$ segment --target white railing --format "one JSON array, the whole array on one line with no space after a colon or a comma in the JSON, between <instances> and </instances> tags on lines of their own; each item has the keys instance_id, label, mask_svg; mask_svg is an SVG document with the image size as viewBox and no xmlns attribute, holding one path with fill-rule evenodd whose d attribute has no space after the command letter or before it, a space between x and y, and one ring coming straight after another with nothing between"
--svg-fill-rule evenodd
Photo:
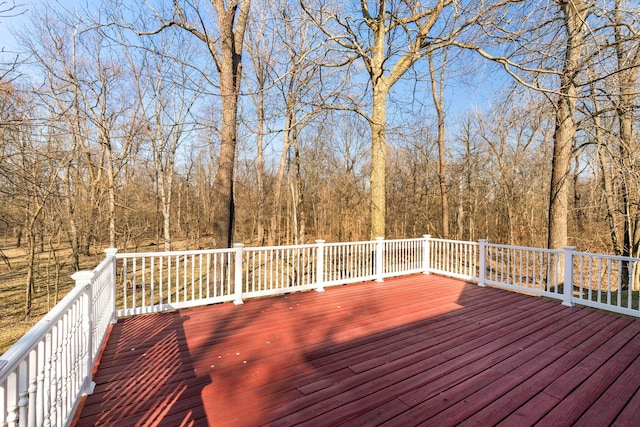
<instances>
[{"instance_id":1,"label":"white railing","mask_svg":"<svg viewBox=\"0 0 640 427\"><path fill-rule=\"evenodd\" d=\"M577 304L633 316L640 317L640 258L577 252L575 247L568 247L558 250L491 244L481 240L481 273L477 283L481 285L490 285L562 300L564 304L569 306Z\"/></svg>"},{"instance_id":2,"label":"white railing","mask_svg":"<svg viewBox=\"0 0 640 427\"><path fill-rule=\"evenodd\" d=\"M229 301L234 300L234 264L237 250L233 249L118 254L118 272L117 317L149 313Z\"/></svg>"},{"instance_id":3,"label":"white railing","mask_svg":"<svg viewBox=\"0 0 640 427\"><path fill-rule=\"evenodd\" d=\"M417 239L383 240L348 243L328 243L318 239L314 244L271 247L245 247L239 243L228 249L120 254L114 249L105 250L107 257L95 270L75 273L76 287L28 333L0 358L0 426L69 425L81 396L92 392L92 369L111 324L118 317L224 302L242 303L244 299L315 289L320 292L329 286L368 281L381 281L387 277L420 273L435 273L488 285L559 299L566 305L579 304L640 317L640 259L578 252L572 247L556 250L493 244L486 241L468 242L432 238L427 235Z\"/></svg>"},{"instance_id":4,"label":"white railing","mask_svg":"<svg viewBox=\"0 0 640 427\"><path fill-rule=\"evenodd\" d=\"M564 298L561 285L564 272L563 251L559 250L492 244L485 242L480 242L485 248L485 271L484 283L513 290L560 299Z\"/></svg>"},{"instance_id":5,"label":"white railing","mask_svg":"<svg viewBox=\"0 0 640 427\"><path fill-rule=\"evenodd\" d=\"M116 255L120 263L118 269L119 279L117 317L127 316L222 302L242 303L243 299L315 289L321 291L328 286L375 280L381 281L386 277L423 272L427 271L428 238L396 240L386 240L379 238L374 241L343 243L328 243L318 239L314 244L270 247L246 247L237 243L232 249L121 254Z\"/></svg>"},{"instance_id":6,"label":"white railing","mask_svg":"<svg viewBox=\"0 0 640 427\"><path fill-rule=\"evenodd\" d=\"M429 240L429 272L448 276L456 278L478 282L480 278L481 262L481 252L480 243L476 242L459 241L442 239L431 239L425 236L425 240Z\"/></svg>"},{"instance_id":7,"label":"white railing","mask_svg":"<svg viewBox=\"0 0 640 427\"><path fill-rule=\"evenodd\" d=\"M572 252L573 266L572 278L573 286L573 301L578 304L616 312L633 316L640 317L640 258L605 255L577 252Z\"/></svg>"},{"instance_id":8,"label":"white railing","mask_svg":"<svg viewBox=\"0 0 640 427\"><path fill-rule=\"evenodd\" d=\"M93 389L92 370L110 324L115 320L115 249L107 249L105 260L93 270L75 273L72 277L76 282L74 289L66 296L22 338L0 357L0 426L38 426L49 425L64 426L70 424L82 395L91 393Z\"/></svg>"},{"instance_id":9,"label":"white railing","mask_svg":"<svg viewBox=\"0 0 640 427\"><path fill-rule=\"evenodd\" d=\"M415 273L426 272L427 267L426 258L428 252L429 238L417 238L415 239L393 240L378 240L383 242L383 248L381 252L383 261L375 265L380 265L383 270L377 273L378 277L382 276L384 278Z\"/></svg>"},{"instance_id":10,"label":"white railing","mask_svg":"<svg viewBox=\"0 0 640 427\"><path fill-rule=\"evenodd\" d=\"M126 316L228 301L241 303L244 299L314 289L321 291L328 286L383 279L389 277L423 272L439 274L474 282L562 300L565 305L580 304L640 316L638 291L626 284L639 283L640 259L575 252L573 247L556 250L496 244L482 240L475 242L435 239L426 235L417 239L386 240L379 238L374 241L343 243L327 243L319 239L314 244L271 247L245 247L240 243L230 249L153 253L117 254L120 261L117 317Z\"/></svg>"}]
</instances>

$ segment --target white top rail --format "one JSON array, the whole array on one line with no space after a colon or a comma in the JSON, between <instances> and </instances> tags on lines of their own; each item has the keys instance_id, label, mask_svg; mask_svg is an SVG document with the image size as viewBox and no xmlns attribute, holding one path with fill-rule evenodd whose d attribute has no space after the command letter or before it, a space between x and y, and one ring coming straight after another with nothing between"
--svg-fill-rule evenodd
<instances>
[{"instance_id":1,"label":"white top rail","mask_svg":"<svg viewBox=\"0 0 640 427\"><path fill-rule=\"evenodd\" d=\"M84 292L84 288L80 286L76 286L49 312L41 319L22 337L0 357L0 385L4 382L9 374L13 372L22 361L28 358L29 353L35 349L39 344L44 336L50 333L60 319L67 314L67 309L72 303L80 298Z\"/></svg>"},{"instance_id":2,"label":"white top rail","mask_svg":"<svg viewBox=\"0 0 640 427\"><path fill-rule=\"evenodd\" d=\"M533 252L554 253L561 253L564 252L560 249L539 248L522 246L504 244L500 244L487 242L487 247L497 248L502 249L516 250Z\"/></svg>"},{"instance_id":3,"label":"white top rail","mask_svg":"<svg viewBox=\"0 0 640 427\"><path fill-rule=\"evenodd\" d=\"M94 270L75 273L72 277L76 282L76 286L26 334L0 357L0 426L70 425L82 395L93 392L92 371L97 355L110 324L114 320L115 278L115 249L106 249L107 256Z\"/></svg>"},{"instance_id":4,"label":"white top rail","mask_svg":"<svg viewBox=\"0 0 640 427\"><path fill-rule=\"evenodd\" d=\"M640 258L578 252L572 246L559 250L490 243L484 239L474 242L432 238L426 234L420 238L328 243L322 240L302 245L251 247L235 244L233 248L117 254L115 249L107 250L107 257L93 271L74 274L76 286L42 319L0 358L0 426L29 425L69 425L82 393L92 393L91 371L97 352L108 333L108 324L118 317L231 301L240 305L244 299L308 290L323 291L325 287L372 280L381 281L388 277L420 273L437 273L487 285L560 299L566 305L579 304L640 317ZM59 360L71 360L69 364L61 364ZM64 366L74 366L72 373Z\"/></svg>"},{"instance_id":5,"label":"white top rail","mask_svg":"<svg viewBox=\"0 0 640 427\"><path fill-rule=\"evenodd\" d=\"M596 254L592 253L575 251L574 254L575 256L590 257L611 260L626 262L640 262L640 257L634 257L617 255L605 254Z\"/></svg>"},{"instance_id":6,"label":"white top rail","mask_svg":"<svg viewBox=\"0 0 640 427\"><path fill-rule=\"evenodd\" d=\"M138 258L163 257L171 256L194 255L221 253L227 253L235 251L231 248L223 248L219 249L187 250L164 251L152 252L144 252L120 253L116 255L117 259Z\"/></svg>"}]
</instances>

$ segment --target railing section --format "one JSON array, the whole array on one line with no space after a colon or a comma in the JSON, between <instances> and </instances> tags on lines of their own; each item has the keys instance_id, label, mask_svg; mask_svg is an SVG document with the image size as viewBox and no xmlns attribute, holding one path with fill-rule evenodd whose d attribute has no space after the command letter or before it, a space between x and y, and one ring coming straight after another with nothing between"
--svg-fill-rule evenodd
<instances>
[{"instance_id":1,"label":"railing section","mask_svg":"<svg viewBox=\"0 0 640 427\"><path fill-rule=\"evenodd\" d=\"M640 317L640 259L578 252L572 247L554 250L493 244L484 240L469 242L432 238L427 235L417 239L383 240L349 243L325 243L322 239L307 245L245 248L241 243L228 249L151 253L117 254L115 249L106 250L107 257L95 270L75 273L76 287L28 333L0 358L0 426L69 425L81 395L93 392L92 369L111 323L118 317L228 301L240 304L244 299L311 289L322 291L327 286L372 280L381 281L386 277L417 273L436 273L493 286L559 299L566 305L579 304Z\"/></svg>"},{"instance_id":2,"label":"railing section","mask_svg":"<svg viewBox=\"0 0 640 427\"><path fill-rule=\"evenodd\" d=\"M326 286L374 280L381 280L385 277L426 271L424 252L428 246L428 238L340 243L329 243L319 240L313 244L270 247L246 247L237 243L233 248L210 250L119 254L117 303L116 312L118 317L231 301L241 303L243 299L314 289L321 291Z\"/></svg>"},{"instance_id":3,"label":"railing section","mask_svg":"<svg viewBox=\"0 0 640 427\"><path fill-rule=\"evenodd\" d=\"M425 249L425 238L417 238L415 239L389 240L384 240L384 247L382 253L384 258L382 263L383 269L382 276L387 277L424 272L425 268L423 253Z\"/></svg>"},{"instance_id":4,"label":"railing section","mask_svg":"<svg viewBox=\"0 0 640 427\"><path fill-rule=\"evenodd\" d=\"M607 310L629 315L640 317L640 258L627 257L575 252L573 256L573 301L579 304Z\"/></svg>"},{"instance_id":5,"label":"railing section","mask_svg":"<svg viewBox=\"0 0 640 427\"><path fill-rule=\"evenodd\" d=\"M513 290L560 299L564 299L563 285L564 267L563 250L555 250L485 243L485 283Z\"/></svg>"},{"instance_id":6,"label":"railing section","mask_svg":"<svg viewBox=\"0 0 640 427\"><path fill-rule=\"evenodd\" d=\"M429 239L430 244L429 253L429 271L433 273L440 274L464 280L479 281L480 273L480 244L477 242L471 242L442 239Z\"/></svg>"},{"instance_id":7,"label":"railing section","mask_svg":"<svg viewBox=\"0 0 640 427\"><path fill-rule=\"evenodd\" d=\"M16 426L69 425L82 395L93 391L92 370L103 340L114 317L113 302L115 278L115 249L107 250L107 257L95 270L75 273L76 286L54 308L0 358L0 426Z\"/></svg>"},{"instance_id":8,"label":"railing section","mask_svg":"<svg viewBox=\"0 0 640 427\"><path fill-rule=\"evenodd\" d=\"M230 301L234 299L235 264L236 248L229 249L118 254L117 257L120 261L117 272L118 276L117 315L119 317L184 308L192 306Z\"/></svg>"},{"instance_id":9,"label":"railing section","mask_svg":"<svg viewBox=\"0 0 640 427\"><path fill-rule=\"evenodd\" d=\"M250 298L311 289L316 287L316 262L318 254L318 245L295 245L297 246L264 247L242 248L242 298Z\"/></svg>"},{"instance_id":10,"label":"railing section","mask_svg":"<svg viewBox=\"0 0 640 427\"><path fill-rule=\"evenodd\" d=\"M376 242L331 243L324 246L323 276L318 278L327 286L373 280L377 278L375 265L379 256L376 251L382 251L380 240Z\"/></svg>"}]
</instances>

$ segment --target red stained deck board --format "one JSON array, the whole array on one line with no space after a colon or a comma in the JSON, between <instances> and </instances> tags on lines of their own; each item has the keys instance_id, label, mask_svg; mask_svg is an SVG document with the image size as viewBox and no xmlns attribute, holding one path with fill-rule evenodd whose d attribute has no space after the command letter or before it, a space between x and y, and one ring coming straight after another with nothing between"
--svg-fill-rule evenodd
<instances>
[{"instance_id":1,"label":"red stained deck board","mask_svg":"<svg viewBox=\"0 0 640 427\"><path fill-rule=\"evenodd\" d=\"M606 392L615 381L640 354L640 340L638 336L640 325L637 323L633 323L615 336L622 342L620 346L610 340L602 347L613 347L618 351L605 359L601 365L594 371L589 371L584 381L568 395L562 397L562 401L540 420L540 425L552 426L562 424L573 424L591 407L602 394ZM626 377L629 381L633 381L633 374ZM611 418L602 421L610 424ZM619 389L620 393L624 393L625 389ZM605 417L604 412L599 415ZM612 416L618 414L608 414Z\"/></svg>"},{"instance_id":2,"label":"red stained deck board","mask_svg":"<svg viewBox=\"0 0 640 427\"><path fill-rule=\"evenodd\" d=\"M385 402L389 396L396 396L447 375L458 369L466 369L480 358L487 365L493 364L492 359L498 361L513 352L518 351L516 346L506 346L512 343L510 338L488 334L469 340L460 340L455 352L448 348L442 354L438 345L426 346L407 357L379 365L350 380L326 389L324 398L314 405L300 410L280 421L291 424L308 420L323 413L323 420L339 420L351 416L356 416ZM337 407L337 402L346 402L360 400L359 405ZM516 336L521 333L526 337L529 326L523 326ZM512 327L516 328L520 325L516 321ZM486 354L491 354L491 359L485 358ZM441 344L448 346L453 344L445 342ZM484 370L489 366L483 366Z\"/></svg>"},{"instance_id":3,"label":"red stained deck board","mask_svg":"<svg viewBox=\"0 0 640 427\"><path fill-rule=\"evenodd\" d=\"M636 335L639 325L638 321L628 322L622 329L609 329L616 332L611 336L596 335L596 346L579 349L572 364L565 364L566 371L562 373L556 371L552 382L541 390L537 395L528 401L514 413L512 417L506 419L506 425L513 421L525 419L529 422L537 422L559 405L563 407L565 403L578 404L579 402L568 396L577 387L596 373L599 368L607 369L614 368L614 364L610 365L611 359L619 351L625 350L627 345L633 345L628 341ZM563 422L563 416L556 413L554 417L559 423ZM564 425L572 425L568 418L564 420Z\"/></svg>"},{"instance_id":4,"label":"red stained deck board","mask_svg":"<svg viewBox=\"0 0 640 427\"><path fill-rule=\"evenodd\" d=\"M385 403L389 396L398 396L405 392L410 393L414 390L421 388L421 384L428 384L429 388L433 385L437 385L436 389L445 389L467 377L486 370L490 368L495 364L518 352L521 345L525 345L526 341L535 340L539 338L536 334L529 334L526 327L510 334L512 339L496 339L474 350L459 352L464 356L452 357L444 363L428 366L422 365L422 371L417 375L412 373L413 364L404 369L407 374L406 379L385 387L376 384L378 375L372 372L374 379L355 390L350 390L331 399L345 400L350 399L360 399L359 404L337 408L323 414L322 419L330 421L333 419L338 420L348 417L357 416L363 412ZM543 320L548 326L558 319L551 317ZM330 398L327 402L323 402L325 407L332 407ZM295 417L300 417L304 411L300 412ZM485 357L486 353L490 353L490 357ZM386 377L382 377L383 382Z\"/></svg>"},{"instance_id":5,"label":"red stained deck board","mask_svg":"<svg viewBox=\"0 0 640 427\"><path fill-rule=\"evenodd\" d=\"M640 419L640 389L635 392L635 393L620 412L618 416L612 424L612 426L618 427L629 426L635 423L637 424L637 420ZM635 373L635 377L640 377L636 371ZM621 398L625 396L620 396Z\"/></svg>"},{"instance_id":6,"label":"red stained deck board","mask_svg":"<svg viewBox=\"0 0 640 427\"><path fill-rule=\"evenodd\" d=\"M589 312L585 310L587 314L580 323L574 322L570 325L581 329L577 332L567 327L560 330L564 333L571 332L567 337L540 355L534 358L510 372L504 377L499 377L485 388L478 391L470 397L465 394L457 395L464 398L465 406L473 406L475 410L474 414L459 425L495 425L508 415L530 399L542 389L584 357L576 351L572 351L572 346L577 344L581 346L590 345L588 352L595 349L601 344L593 328L615 328L611 321L615 319L602 312ZM548 342L540 342L535 345L543 348ZM585 327L583 322L589 322L589 327ZM620 321L621 328L627 323ZM570 358L567 354L572 354L577 357ZM455 389L449 392L456 393ZM624 320L620 318L615 320Z\"/></svg>"},{"instance_id":7,"label":"red stained deck board","mask_svg":"<svg viewBox=\"0 0 640 427\"><path fill-rule=\"evenodd\" d=\"M115 324L97 369L95 393L85 400L77 425L352 425L435 425L450 425L466 420L470 425L487 425L502 421L507 425L528 425L570 405L570 399L587 397L590 403L569 417L574 421L592 409L604 424L617 422L623 426L636 422L640 371L639 350L631 338L640 328L640 321L585 308L566 308L556 301L487 288L433 275L417 275L384 281L328 288L324 293L308 292L246 301L244 305L224 304L130 318ZM571 373L583 376L567 390L559 388L555 380ZM577 367L593 353L588 369ZM607 352L600 350L604 343L615 345ZM547 418L562 425L563 418Z\"/></svg>"},{"instance_id":8,"label":"red stained deck board","mask_svg":"<svg viewBox=\"0 0 640 427\"><path fill-rule=\"evenodd\" d=\"M524 348L519 352L499 365L474 376L469 375L467 379L454 387L415 406L397 420L415 421L415 425L421 420L427 420L426 424L437 425L495 425L507 411L504 406L487 410L490 405L505 405L512 403L505 393L522 383L524 378L529 378L551 364L566 351L566 340L577 342L581 339L586 338L584 333L578 329L584 328L584 324L575 318L576 322L561 329L557 333L537 341L534 345ZM497 416L498 420L486 420L491 416ZM405 417L409 414L414 415L413 420ZM590 315L584 321L594 320ZM526 389L521 391L526 393Z\"/></svg>"},{"instance_id":9,"label":"red stained deck board","mask_svg":"<svg viewBox=\"0 0 640 427\"><path fill-rule=\"evenodd\" d=\"M448 409L452 411L458 419L454 422L458 423L466 418L465 413L479 411L499 397L502 389L517 385L525 375L530 375L555 359L561 351L562 342L576 332L580 326L578 322L590 320L582 313L577 313L573 328L553 329L553 322L528 337L536 339L533 344L526 346L519 342L514 342L514 351L502 360L488 359L481 359L431 383L426 387L413 390L399 398L412 408L399 417L396 421L416 424ZM489 422L474 425L491 425ZM440 393L434 394L434 389Z\"/></svg>"},{"instance_id":10,"label":"red stained deck board","mask_svg":"<svg viewBox=\"0 0 640 427\"><path fill-rule=\"evenodd\" d=\"M619 375L614 384L594 402L576 423L577 425L602 424L613 419L615 415L619 414L622 409L627 403L627 401L620 399L619 396L627 396L635 394L640 388L640 375L637 374L640 372L640 356L636 353L636 357L623 373Z\"/></svg>"}]
</instances>

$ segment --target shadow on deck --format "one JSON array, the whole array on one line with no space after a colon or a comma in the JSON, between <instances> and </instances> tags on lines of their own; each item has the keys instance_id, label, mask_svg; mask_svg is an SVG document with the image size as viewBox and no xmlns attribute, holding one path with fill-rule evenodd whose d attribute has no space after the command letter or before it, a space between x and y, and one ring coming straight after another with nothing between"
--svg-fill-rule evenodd
<instances>
[{"instance_id":1,"label":"shadow on deck","mask_svg":"<svg viewBox=\"0 0 640 427\"><path fill-rule=\"evenodd\" d=\"M295 425L458 425L573 425L635 425L640 414L640 321L592 309L562 306L559 302L476 285L433 275L418 275L326 289L325 293L309 292L246 301L244 305L225 304L124 319L115 324L97 370L95 394L87 397L75 425Z\"/></svg>"}]
</instances>

